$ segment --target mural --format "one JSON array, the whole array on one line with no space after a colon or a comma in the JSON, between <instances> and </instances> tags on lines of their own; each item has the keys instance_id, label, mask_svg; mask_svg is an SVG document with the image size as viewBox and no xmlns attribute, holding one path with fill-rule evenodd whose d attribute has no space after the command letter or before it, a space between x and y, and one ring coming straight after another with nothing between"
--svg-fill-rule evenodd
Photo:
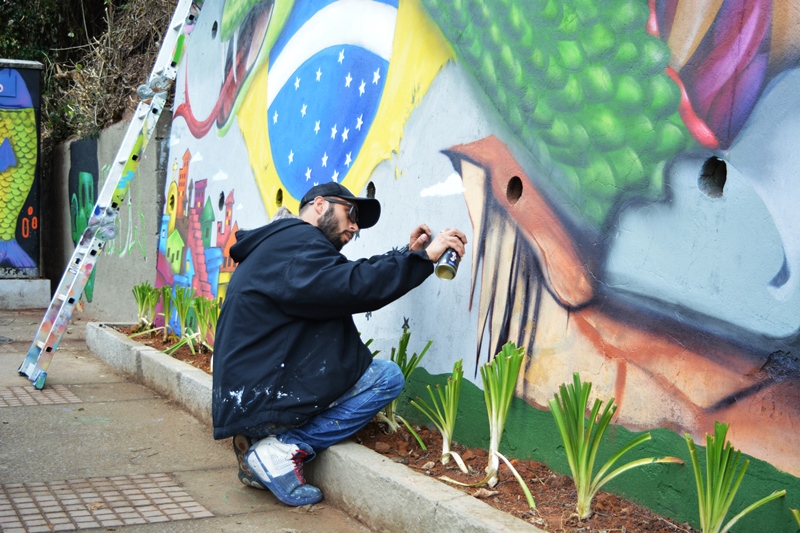
<instances>
[{"instance_id":1,"label":"mural","mask_svg":"<svg viewBox=\"0 0 800 533\"><path fill-rule=\"evenodd\" d=\"M796 356L800 323L800 222L797 149L800 40L796 2L614 0L611 6L591 1L346 0L242 2L205 1L179 74L158 258L158 285L194 287L197 293L222 300L233 265L228 254L236 229L262 226L283 205L296 212L299 197L313 184L332 180L380 199L384 207L379 229L347 247L353 257L384 251L403 240L416 222L471 229L469 251L454 282L432 279L387 309L357 319L372 338L394 340L401 317L410 315L415 336L433 338L442 351L424 362L430 373L446 373L459 356L472 360L471 374L509 339L528 348L528 360L517 394L538 408L578 369L602 397L615 396L619 407L616 422L632 429L667 428L701 437L717 420L730 422L733 445L797 477L800 467L796 454L800 364Z\"/></svg>"},{"instance_id":2,"label":"mural","mask_svg":"<svg viewBox=\"0 0 800 533\"><path fill-rule=\"evenodd\" d=\"M38 277L39 241L38 166L38 139L37 116L39 104L39 71L2 68L0 72L0 267L3 271L3 277Z\"/></svg>"},{"instance_id":3,"label":"mural","mask_svg":"<svg viewBox=\"0 0 800 533\"><path fill-rule=\"evenodd\" d=\"M71 233L73 245L77 246L91 217L97 198L99 172L98 167L97 138L86 138L70 143L70 166L68 178L68 193L70 201L70 213ZM82 293L87 302L92 302L97 265L95 265Z\"/></svg>"}]
</instances>

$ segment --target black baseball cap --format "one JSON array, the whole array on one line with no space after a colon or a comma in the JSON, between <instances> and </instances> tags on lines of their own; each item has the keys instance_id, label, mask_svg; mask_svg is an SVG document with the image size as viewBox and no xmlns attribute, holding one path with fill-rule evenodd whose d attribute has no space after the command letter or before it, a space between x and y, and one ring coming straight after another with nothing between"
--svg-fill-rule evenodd
<instances>
[{"instance_id":1,"label":"black baseball cap","mask_svg":"<svg viewBox=\"0 0 800 533\"><path fill-rule=\"evenodd\" d=\"M381 209L379 201L373 198L356 197L346 188L340 184L335 182L329 182L314 186L302 197L300 204L300 210L307 204L310 203L318 196L330 196L342 198L351 201L356 204L358 211L358 225L360 229L365 229L374 226L379 220Z\"/></svg>"}]
</instances>

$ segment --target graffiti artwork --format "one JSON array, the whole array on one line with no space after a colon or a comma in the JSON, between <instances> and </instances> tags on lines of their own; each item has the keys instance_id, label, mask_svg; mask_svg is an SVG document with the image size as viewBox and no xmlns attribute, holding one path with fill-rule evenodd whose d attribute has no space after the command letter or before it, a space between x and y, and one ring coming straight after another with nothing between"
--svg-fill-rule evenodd
<instances>
[{"instance_id":1,"label":"graffiti artwork","mask_svg":"<svg viewBox=\"0 0 800 533\"><path fill-rule=\"evenodd\" d=\"M615 0L613 8L591 1L371 0L237 3L206 0L179 74L158 261L159 285L194 287L197 293L221 300L234 265L228 253L237 229L263 226L282 205L296 212L299 197L313 184L337 180L355 192L371 191L384 205L379 230L347 247L355 257L381 252L402 240L410 216L436 227L472 227L471 243L457 279L444 283L434 278L392 307L358 319L378 337L393 338L400 315L414 317L416 336L434 338L447 354L424 362L431 373L446 372L459 356L472 361L471 373L509 340L527 348L528 357L518 395L540 408L576 370L593 382L600 396L614 396L620 408L615 422L634 429L667 428L701 437L717 420L732 423L730 437L738 448L794 475L800 475L796 452L800 365L797 354L800 324L800 182L792 177L800 156L794 147L800 134L799 74L800 36L793 24L796 2Z\"/></svg>"},{"instance_id":2,"label":"graffiti artwork","mask_svg":"<svg viewBox=\"0 0 800 533\"><path fill-rule=\"evenodd\" d=\"M26 72L11 68L1 68L0 73L0 266L4 273L2 277L36 277L38 273L39 237L38 189L36 185L38 176L38 132L36 114L38 110L38 71Z\"/></svg>"},{"instance_id":3,"label":"graffiti artwork","mask_svg":"<svg viewBox=\"0 0 800 533\"><path fill-rule=\"evenodd\" d=\"M89 223L97 199L98 183L98 176L97 139L87 138L70 143L69 197L70 201L70 213L72 244L77 245ZM87 302L92 302L96 275L96 271L93 270L86 284L83 293Z\"/></svg>"}]
</instances>

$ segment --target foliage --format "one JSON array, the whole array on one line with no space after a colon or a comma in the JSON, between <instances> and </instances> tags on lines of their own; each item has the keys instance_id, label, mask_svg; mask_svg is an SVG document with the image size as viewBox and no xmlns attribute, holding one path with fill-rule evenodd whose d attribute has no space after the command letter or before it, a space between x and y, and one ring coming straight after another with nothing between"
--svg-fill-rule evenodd
<instances>
[{"instance_id":1,"label":"foliage","mask_svg":"<svg viewBox=\"0 0 800 533\"><path fill-rule=\"evenodd\" d=\"M172 287L169 285L165 285L161 287L162 314L164 318L163 333L163 338L166 342L171 327L170 322L173 310L173 298ZM173 330L173 336L175 333Z\"/></svg>"},{"instance_id":2,"label":"foliage","mask_svg":"<svg viewBox=\"0 0 800 533\"><path fill-rule=\"evenodd\" d=\"M49 153L53 144L74 136L82 137L96 134L103 128L124 118L138 103L135 93L136 86L147 81L165 31L175 8L175 2L168 0L36 0L22 1L2 0L0 7L0 58L38 61L44 64L42 83L42 152Z\"/></svg>"},{"instance_id":3,"label":"foliage","mask_svg":"<svg viewBox=\"0 0 800 533\"><path fill-rule=\"evenodd\" d=\"M492 487L497 486L500 461L503 461L520 484L530 508L535 510L536 506L533 497L525 482L509 460L499 452L499 446L524 356L524 348L517 348L513 342L507 342L493 360L481 366L480 370L484 388L484 396L489 417L490 433L489 460L486 469L486 478L476 483L467 485L473 487L488 485ZM461 485L466 485L443 476L443 480Z\"/></svg>"},{"instance_id":4,"label":"foliage","mask_svg":"<svg viewBox=\"0 0 800 533\"><path fill-rule=\"evenodd\" d=\"M402 334L397 348L391 348L390 360L398 364L404 376L406 383L411 374L416 368L431 346L433 341L429 340L420 354L414 353L409 357L407 352L411 334L407 326L404 326ZM398 399L395 399L386 406L377 416L379 420L387 425L387 432L394 433L399 429L399 425L398 421L402 422L415 438L423 449L427 449L419 436L410 424L402 417L396 413Z\"/></svg>"},{"instance_id":5,"label":"foliage","mask_svg":"<svg viewBox=\"0 0 800 533\"><path fill-rule=\"evenodd\" d=\"M181 343L171 349L174 350L182 344L188 344L191 352L194 353L194 340L195 334L191 332L187 325L187 318L193 307L194 301L194 289L189 287L176 287L174 298L174 305L178 319Z\"/></svg>"},{"instance_id":6,"label":"foliage","mask_svg":"<svg viewBox=\"0 0 800 533\"><path fill-rule=\"evenodd\" d=\"M598 417L602 404L599 399L595 399L588 421L585 417L592 385L588 382L582 384L578 372L573 374L573 385L561 384L560 391L549 404L563 442L568 461L577 492L577 514L582 520L592 515L591 502L602 485L626 471L636 467L654 463L683 463L680 459L674 457L656 458L645 458L632 461L609 472L613 465L628 451L651 438L650 434L646 433L636 438L610 457L606 463L593 475L594 466L600 444L604 437L617 407L612 397Z\"/></svg>"},{"instance_id":7,"label":"foliage","mask_svg":"<svg viewBox=\"0 0 800 533\"><path fill-rule=\"evenodd\" d=\"M151 286L148 280L142 283L133 287L132 291L136 300L137 306L137 327L141 330L152 328L153 322L155 318L155 310L161 294L160 290Z\"/></svg>"},{"instance_id":8,"label":"foliage","mask_svg":"<svg viewBox=\"0 0 800 533\"><path fill-rule=\"evenodd\" d=\"M747 470L750 461L746 459L739 470L741 452L734 449L726 439L728 424L715 422L714 436L706 434L706 477L704 482L696 446L690 435L684 434L691 458L697 489L701 529L703 533L726 533L738 520L751 511L786 494L785 490L776 491L750 505L735 516L723 526L723 522ZM800 524L800 516L793 511L795 517Z\"/></svg>"},{"instance_id":9,"label":"foliage","mask_svg":"<svg viewBox=\"0 0 800 533\"><path fill-rule=\"evenodd\" d=\"M437 383L436 388L438 399L430 385L426 386L432 402L430 405L420 398L411 401L411 404L428 417L442 435L443 447L441 457L441 464L447 465L452 455L462 472L468 473L468 469L458 453L451 450L451 446L457 415L458 404L463 376L462 362L460 358L454 365L452 373L443 389Z\"/></svg>"},{"instance_id":10,"label":"foliage","mask_svg":"<svg viewBox=\"0 0 800 533\"><path fill-rule=\"evenodd\" d=\"M219 305L216 299L210 300L202 296L194 297L193 306L197 319L197 326L200 343L213 352L214 338L219 311Z\"/></svg>"},{"instance_id":11,"label":"foliage","mask_svg":"<svg viewBox=\"0 0 800 533\"><path fill-rule=\"evenodd\" d=\"M90 38L102 31L104 6L108 0L45 0L7 1L0 2L0 19L3 23L0 27L0 57L23 60L44 61L47 57L55 60L68 57L68 52L77 50L76 46L85 38Z\"/></svg>"},{"instance_id":12,"label":"foliage","mask_svg":"<svg viewBox=\"0 0 800 533\"><path fill-rule=\"evenodd\" d=\"M175 3L168 0L132 0L124 2L106 0L104 9L100 11L103 27L94 34L81 35L79 53L64 61L47 59L45 79L49 81L44 117L44 138L51 134L56 143L74 134L81 137L95 135L106 126L121 120L134 109L138 102L136 87L148 80L162 39L175 8Z\"/></svg>"},{"instance_id":13,"label":"foliage","mask_svg":"<svg viewBox=\"0 0 800 533\"><path fill-rule=\"evenodd\" d=\"M535 503L526 484L514 467L499 451L499 447L508 413L511 403L524 356L524 347L517 348L513 342L507 342L493 360L485 364L480 368L489 420L490 432L489 463L486 468L486 482L490 487L494 487L498 481L497 475L500 458L506 464L522 487L530 507L535 510Z\"/></svg>"}]
</instances>

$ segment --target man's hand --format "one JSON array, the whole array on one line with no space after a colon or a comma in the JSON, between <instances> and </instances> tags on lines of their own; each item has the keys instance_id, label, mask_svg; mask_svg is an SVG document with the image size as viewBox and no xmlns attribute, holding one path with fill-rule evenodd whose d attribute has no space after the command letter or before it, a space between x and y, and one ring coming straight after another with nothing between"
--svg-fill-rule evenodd
<instances>
[{"instance_id":1,"label":"man's hand","mask_svg":"<svg viewBox=\"0 0 800 533\"><path fill-rule=\"evenodd\" d=\"M452 248L458 253L459 257L463 257L465 250L465 245L467 241L466 235L459 230L447 228L435 237L426 248L426 252L429 258L433 262L438 261L441 256L448 248Z\"/></svg>"},{"instance_id":2,"label":"man's hand","mask_svg":"<svg viewBox=\"0 0 800 533\"><path fill-rule=\"evenodd\" d=\"M410 251L416 251L424 249L425 245L430 241L431 232L428 226L423 223L412 231L408 247Z\"/></svg>"}]
</instances>

